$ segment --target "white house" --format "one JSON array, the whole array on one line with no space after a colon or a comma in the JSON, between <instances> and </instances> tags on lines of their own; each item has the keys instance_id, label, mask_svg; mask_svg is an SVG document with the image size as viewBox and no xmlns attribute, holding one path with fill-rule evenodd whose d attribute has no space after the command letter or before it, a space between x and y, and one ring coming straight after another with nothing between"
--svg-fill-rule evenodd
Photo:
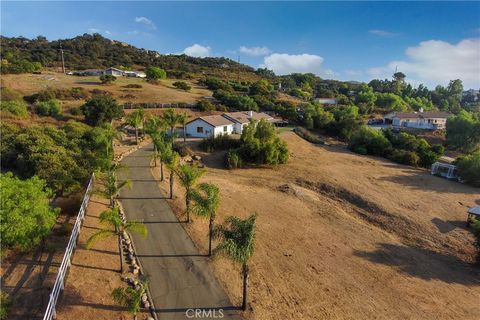
<instances>
[{"instance_id":1,"label":"white house","mask_svg":"<svg viewBox=\"0 0 480 320\"><path fill-rule=\"evenodd\" d=\"M447 112L439 111L432 111L422 112L422 110L419 112L392 112L384 116L384 123L391 124L395 127L404 127L422 129L428 129L432 130L439 129L445 129L446 125L447 119L451 114Z\"/></svg>"},{"instance_id":2,"label":"white house","mask_svg":"<svg viewBox=\"0 0 480 320\"><path fill-rule=\"evenodd\" d=\"M126 75L125 74L124 71L116 68L111 67L111 68L106 69L104 72L105 75L112 75L117 77Z\"/></svg>"},{"instance_id":3,"label":"white house","mask_svg":"<svg viewBox=\"0 0 480 320\"><path fill-rule=\"evenodd\" d=\"M138 71L124 71L124 76L131 77L142 78L146 78L146 74L144 72Z\"/></svg>"},{"instance_id":4,"label":"white house","mask_svg":"<svg viewBox=\"0 0 480 320\"><path fill-rule=\"evenodd\" d=\"M272 123L277 120L268 114L251 111L242 111L238 112L225 113L221 115L205 116L197 118L189 122L185 126L187 136L192 137L205 138L214 135L216 136L222 134L241 134L245 126L249 124L252 119L257 121L264 119Z\"/></svg>"},{"instance_id":5,"label":"white house","mask_svg":"<svg viewBox=\"0 0 480 320\"><path fill-rule=\"evenodd\" d=\"M186 133L188 137L206 138L212 136L212 135L217 136L221 134L232 134L234 130L234 123L230 120L226 118L221 115L215 115L211 116L205 116L197 118L187 123L185 127Z\"/></svg>"},{"instance_id":6,"label":"white house","mask_svg":"<svg viewBox=\"0 0 480 320\"><path fill-rule=\"evenodd\" d=\"M230 120L234 123L234 133L238 134L242 133L244 127L249 124L250 120L254 120L258 121L264 119L270 122L275 121L273 117L265 113L261 113L253 111L241 111L239 112L226 113L222 115L222 116Z\"/></svg>"}]
</instances>

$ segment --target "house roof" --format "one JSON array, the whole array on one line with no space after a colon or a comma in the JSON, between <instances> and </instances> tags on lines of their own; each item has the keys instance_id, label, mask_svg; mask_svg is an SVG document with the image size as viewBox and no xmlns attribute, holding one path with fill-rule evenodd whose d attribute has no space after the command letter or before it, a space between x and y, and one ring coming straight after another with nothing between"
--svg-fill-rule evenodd
<instances>
[{"instance_id":1,"label":"house roof","mask_svg":"<svg viewBox=\"0 0 480 320\"><path fill-rule=\"evenodd\" d=\"M108 70L112 70L122 72L123 72L125 71L112 67L105 69Z\"/></svg>"},{"instance_id":2,"label":"house roof","mask_svg":"<svg viewBox=\"0 0 480 320\"><path fill-rule=\"evenodd\" d=\"M191 123L196 120L202 120L215 127L229 125L233 124L234 123L230 120L226 118L221 115L212 115L210 116L204 116L196 118L188 122L187 124Z\"/></svg>"},{"instance_id":3,"label":"house roof","mask_svg":"<svg viewBox=\"0 0 480 320\"><path fill-rule=\"evenodd\" d=\"M429 111L425 112L396 112L394 116L395 117L404 119L409 118L415 119L416 118L420 119L421 118L447 118L452 115L451 114L447 112L439 111Z\"/></svg>"},{"instance_id":4,"label":"house roof","mask_svg":"<svg viewBox=\"0 0 480 320\"><path fill-rule=\"evenodd\" d=\"M228 118L235 122L243 124L245 123L249 123L250 119L259 120L264 119L269 120L273 118L269 115L264 113L260 113L253 111L252 112L252 117L250 118L249 113L249 111L242 111L238 112L227 113L223 114L223 116Z\"/></svg>"}]
</instances>

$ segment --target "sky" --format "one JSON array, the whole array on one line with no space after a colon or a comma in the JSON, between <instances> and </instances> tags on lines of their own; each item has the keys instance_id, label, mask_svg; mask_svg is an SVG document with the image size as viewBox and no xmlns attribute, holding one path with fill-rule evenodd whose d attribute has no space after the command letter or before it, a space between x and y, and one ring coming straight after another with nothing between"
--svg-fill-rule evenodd
<instances>
[{"instance_id":1,"label":"sky","mask_svg":"<svg viewBox=\"0 0 480 320\"><path fill-rule=\"evenodd\" d=\"M390 78L396 69L406 74L408 79L414 86L423 83L432 88L438 84L446 86L451 79L462 79L465 87L478 89L480 85L480 2L155 2L72 2L9 2L1 1L1 34L5 36L21 36L32 38L41 35L53 40L69 38L86 33L99 33L108 38L129 43L138 47L157 51L164 54L184 53L193 56L224 56L255 67L266 67L281 75L296 72L311 72L328 79L368 81L374 78Z\"/></svg>"}]
</instances>

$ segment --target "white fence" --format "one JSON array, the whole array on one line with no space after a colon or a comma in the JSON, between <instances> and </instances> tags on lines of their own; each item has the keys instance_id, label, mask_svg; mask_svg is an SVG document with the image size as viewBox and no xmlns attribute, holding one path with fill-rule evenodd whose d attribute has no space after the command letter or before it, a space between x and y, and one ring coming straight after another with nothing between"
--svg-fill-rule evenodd
<instances>
[{"instance_id":1,"label":"white fence","mask_svg":"<svg viewBox=\"0 0 480 320\"><path fill-rule=\"evenodd\" d=\"M94 174L92 174L88 185L74 226L62 261L60 266L52 292L51 291L49 302L43 319L46 320L56 319L56 306L59 296L61 292L64 288L65 283L65 279L68 269L70 266L73 252L77 244L77 241L84 218L87 205L88 205L91 190L93 186Z\"/></svg>"}]
</instances>

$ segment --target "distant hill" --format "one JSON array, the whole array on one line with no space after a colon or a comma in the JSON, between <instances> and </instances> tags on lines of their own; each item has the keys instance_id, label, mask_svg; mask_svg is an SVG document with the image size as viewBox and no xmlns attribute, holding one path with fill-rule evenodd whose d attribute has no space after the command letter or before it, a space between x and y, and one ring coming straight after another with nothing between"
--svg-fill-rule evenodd
<instances>
[{"instance_id":1,"label":"distant hill","mask_svg":"<svg viewBox=\"0 0 480 320\"><path fill-rule=\"evenodd\" d=\"M48 41L45 37L39 36L33 40L22 37L8 37L0 36L1 43L2 67L2 73L19 73L18 69L5 67L8 63L13 64L17 63L38 62L44 67L61 67L60 48L64 50L65 67L69 70L76 70L115 67L134 68L153 66L158 66L168 70L175 70L175 72L184 72L197 73L214 69L222 71L249 73L253 74L255 70L251 67L223 57L217 57L197 58L184 55L164 55L155 51L138 48L123 42L108 39L98 34L86 34L70 39L65 39L53 41Z\"/></svg>"}]
</instances>

